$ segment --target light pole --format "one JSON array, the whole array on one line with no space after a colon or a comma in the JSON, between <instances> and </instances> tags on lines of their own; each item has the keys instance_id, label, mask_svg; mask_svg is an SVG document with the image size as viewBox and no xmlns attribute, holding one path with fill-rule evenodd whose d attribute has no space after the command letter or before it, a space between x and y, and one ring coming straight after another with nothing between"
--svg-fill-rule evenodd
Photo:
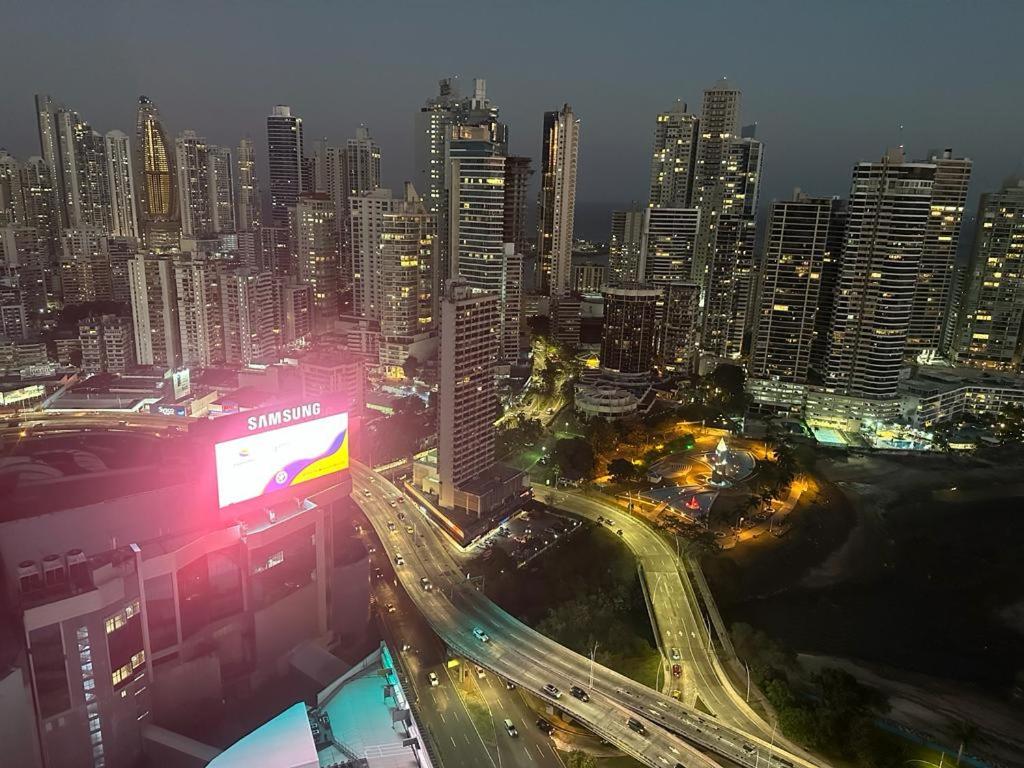
<instances>
[{"instance_id":1,"label":"light pole","mask_svg":"<svg viewBox=\"0 0 1024 768\"><path fill-rule=\"evenodd\" d=\"M747 684L746 687L746 702L750 703L749 702L750 694L750 674L749 665L746 661L744 664L746 671Z\"/></svg>"},{"instance_id":2,"label":"light pole","mask_svg":"<svg viewBox=\"0 0 1024 768\"><path fill-rule=\"evenodd\" d=\"M599 644L596 640L595 642L590 656L591 664L590 663L589 687L593 689L593 678L594 664L596 655L596 651Z\"/></svg>"}]
</instances>

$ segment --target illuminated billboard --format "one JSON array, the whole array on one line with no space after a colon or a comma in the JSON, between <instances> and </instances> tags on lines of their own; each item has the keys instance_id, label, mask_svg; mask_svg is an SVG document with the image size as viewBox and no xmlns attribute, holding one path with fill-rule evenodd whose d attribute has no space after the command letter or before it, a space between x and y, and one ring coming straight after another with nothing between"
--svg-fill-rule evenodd
<instances>
[{"instance_id":1,"label":"illuminated billboard","mask_svg":"<svg viewBox=\"0 0 1024 768\"><path fill-rule=\"evenodd\" d=\"M294 488L345 470L349 467L349 421L347 412L329 413L317 402L292 407L244 415L244 434L214 444L218 507L223 508Z\"/></svg>"}]
</instances>

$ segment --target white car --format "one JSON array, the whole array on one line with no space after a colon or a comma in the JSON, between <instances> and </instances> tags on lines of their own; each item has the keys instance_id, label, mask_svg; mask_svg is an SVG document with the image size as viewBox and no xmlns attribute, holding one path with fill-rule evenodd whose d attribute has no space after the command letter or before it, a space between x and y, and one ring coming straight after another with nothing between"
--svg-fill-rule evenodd
<instances>
[{"instance_id":1,"label":"white car","mask_svg":"<svg viewBox=\"0 0 1024 768\"><path fill-rule=\"evenodd\" d=\"M559 699L562 695L560 690L557 687L550 683L544 685L544 692L555 699Z\"/></svg>"},{"instance_id":2,"label":"white car","mask_svg":"<svg viewBox=\"0 0 1024 768\"><path fill-rule=\"evenodd\" d=\"M476 668L476 674L479 679L485 679L485 670L481 666L477 665Z\"/></svg>"},{"instance_id":3,"label":"white car","mask_svg":"<svg viewBox=\"0 0 1024 768\"><path fill-rule=\"evenodd\" d=\"M437 674L432 671L428 675L428 681L431 687L435 687L439 686L439 680Z\"/></svg>"},{"instance_id":4,"label":"white car","mask_svg":"<svg viewBox=\"0 0 1024 768\"><path fill-rule=\"evenodd\" d=\"M678 648L673 647L671 650L671 659L674 661L679 661L681 658L680 652Z\"/></svg>"},{"instance_id":5,"label":"white car","mask_svg":"<svg viewBox=\"0 0 1024 768\"><path fill-rule=\"evenodd\" d=\"M395 566L401 566L405 564L404 558L401 553L396 553L394 560Z\"/></svg>"},{"instance_id":6,"label":"white car","mask_svg":"<svg viewBox=\"0 0 1024 768\"><path fill-rule=\"evenodd\" d=\"M490 640L489 636L481 629L476 626L472 631L475 637L482 642L489 642Z\"/></svg>"}]
</instances>

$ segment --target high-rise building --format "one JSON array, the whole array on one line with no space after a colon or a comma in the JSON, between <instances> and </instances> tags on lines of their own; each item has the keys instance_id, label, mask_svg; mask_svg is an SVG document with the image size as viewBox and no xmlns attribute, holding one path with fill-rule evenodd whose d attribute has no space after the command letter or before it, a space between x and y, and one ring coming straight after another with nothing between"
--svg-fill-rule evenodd
<instances>
[{"instance_id":1,"label":"high-rise building","mask_svg":"<svg viewBox=\"0 0 1024 768\"><path fill-rule=\"evenodd\" d=\"M948 317L953 278L973 161L965 158L954 158L951 148L940 152L931 152L927 162L936 165L935 178L932 193L932 204L915 292L907 343L907 353L929 350L936 351L942 349L943 331Z\"/></svg>"},{"instance_id":2,"label":"high-rise building","mask_svg":"<svg viewBox=\"0 0 1024 768\"><path fill-rule=\"evenodd\" d=\"M302 163L304 155L302 119L292 114L290 106L276 105L267 120L267 130L269 171L268 175L271 207L271 223L274 227L285 228L289 226L290 209L295 207L299 195L302 191Z\"/></svg>"},{"instance_id":3,"label":"high-rise building","mask_svg":"<svg viewBox=\"0 0 1024 768\"><path fill-rule=\"evenodd\" d=\"M193 131L187 130L175 140L175 154L177 165L177 186L179 194L179 207L181 215L181 237L193 238L211 234L213 230L210 174L209 148L205 140Z\"/></svg>"},{"instance_id":4,"label":"high-rise building","mask_svg":"<svg viewBox=\"0 0 1024 768\"><path fill-rule=\"evenodd\" d=\"M612 211L611 232L609 242L609 282L613 285L620 285L644 280L641 267L641 256L645 215L637 203L627 211Z\"/></svg>"},{"instance_id":5,"label":"high-rise building","mask_svg":"<svg viewBox=\"0 0 1024 768\"><path fill-rule=\"evenodd\" d=\"M62 249L60 274L64 305L74 305L97 301L112 300L112 274L104 246L105 231L100 229L75 227L65 230L62 236Z\"/></svg>"},{"instance_id":6,"label":"high-rise building","mask_svg":"<svg viewBox=\"0 0 1024 768\"><path fill-rule=\"evenodd\" d=\"M604 322L600 358L601 368L611 373L629 377L649 374L653 366L658 342L657 306L662 297L662 288L641 284L634 284L618 287L608 286L601 291L604 301Z\"/></svg>"},{"instance_id":7,"label":"high-rise building","mask_svg":"<svg viewBox=\"0 0 1024 768\"><path fill-rule=\"evenodd\" d=\"M48 265L52 270L54 258L58 249L60 226L59 200L50 169L47 163L38 155L29 158L21 168L21 189L24 200L24 219L26 225L35 229L39 237L49 261Z\"/></svg>"},{"instance_id":8,"label":"high-rise building","mask_svg":"<svg viewBox=\"0 0 1024 768\"><path fill-rule=\"evenodd\" d=\"M495 368L499 351L499 335L500 317L498 296L475 289L462 280L453 279L447 284L441 304L441 330L438 449L438 474L441 506L454 507L459 487L492 468L495 463Z\"/></svg>"},{"instance_id":9,"label":"high-rise building","mask_svg":"<svg viewBox=\"0 0 1024 768\"><path fill-rule=\"evenodd\" d=\"M24 198L21 186L22 182L21 167L17 159L4 150L0 149L0 226L10 226L25 225Z\"/></svg>"},{"instance_id":10,"label":"high-rise building","mask_svg":"<svg viewBox=\"0 0 1024 768\"><path fill-rule=\"evenodd\" d=\"M128 262L139 254L138 241L134 238L110 236L105 236L102 241L104 257L110 271L111 279L111 300L125 304L130 304L130 276Z\"/></svg>"},{"instance_id":11,"label":"high-rise building","mask_svg":"<svg viewBox=\"0 0 1024 768\"><path fill-rule=\"evenodd\" d=\"M713 356L736 358L743 352L742 346L752 302L755 277L755 224L762 157L762 144L750 135L740 135L740 92L723 80L704 92L696 152L696 166L693 174L692 205L700 210L701 222L695 256L694 279L701 285L704 296L701 341L702 351Z\"/></svg>"},{"instance_id":12,"label":"high-rise building","mask_svg":"<svg viewBox=\"0 0 1024 768\"><path fill-rule=\"evenodd\" d=\"M79 321L78 330L82 356L82 370L87 373L101 373L105 372L123 374L135 365L135 350L132 333L131 318L110 314L97 317L92 316Z\"/></svg>"},{"instance_id":13,"label":"high-rise building","mask_svg":"<svg viewBox=\"0 0 1024 768\"><path fill-rule=\"evenodd\" d=\"M304 284L290 282L289 278L274 276L274 286L276 298L275 306L278 310L278 335L281 345L287 345L309 336L312 332L312 288Z\"/></svg>"},{"instance_id":14,"label":"high-rise building","mask_svg":"<svg viewBox=\"0 0 1024 768\"><path fill-rule=\"evenodd\" d=\"M56 115L59 108L48 95L36 94L35 101L40 148L42 160L49 172L49 177L54 193L58 230L68 225L64 217L66 211L63 205L64 200L62 166L60 155L60 145ZM54 233L54 243L56 243L56 233Z\"/></svg>"},{"instance_id":15,"label":"high-rise building","mask_svg":"<svg viewBox=\"0 0 1024 768\"><path fill-rule=\"evenodd\" d=\"M377 189L350 199L350 232L352 255L352 276L354 311L357 316L371 320L381 321L385 299L382 255L381 248L385 214L392 210L397 203L390 190Z\"/></svg>"},{"instance_id":16,"label":"high-rise building","mask_svg":"<svg viewBox=\"0 0 1024 768\"><path fill-rule=\"evenodd\" d=\"M63 109L57 112L57 125L63 178L64 202L69 227L93 228L107 232L111 225L111 200L104 137L96 131L74 111Z\"/></svg>"},{"instance_id":17,"label":"high-rise building","mask_svg":"<svg viewBox=\"0 0 1024 768\"><path fill-rule=\"evenodd\" d=\"M687 104L678 100L672 109L657 116L654 145L652 155L649 203L650 208L689 208L691 204L698 138L699 118L687 112Z\"/></svg>"},{"instance_id":18,"label":"high-rise building","mask_svg":"<svg viewBox=\"0 0 1024 768\"><path fill-rule=\"evenodd\" d=\"M221 364L225 361L224 344L221 280L220 270L216 262L202 254L180 253L172 255L172 259L177 305L178 335L180 340L181 364L187 367L204 368Z\"/></svg>"},{"instance_id":19,"label":"high-rise building","mask_svg":"<svg viewBox=\"0 0 1024 768\"><path fill-rule=\"evenodd\" d=\"M275 331L275 288L273 274L245 268L224 269L220 277L222 321L225 359L228 364L244 364L269 361L278 346Z\"/></svg>"},{"instance_id":20,"label":"high-rise building","mask_svg":"<svg viewBox=\"0 0 1024 768\"><path fill-rule=\"evenodd\" d=\"M181 365L181 346L174 262L171 254L141 254L129 261L130 289L136 358L140 365L158 365L172 368Z\"/></svg>"},{"instance_id":21,"label":"high-rise building","mask_svg":"<svg viewBox=\"0 0 1024 768\"><path fill-rule=\"evenodd\" d=\"M699 342L699 309L700 289L698 284L692 282L678 281L659 284L662 294L658 309L659 336L658 341L658 358L662 366L668 371L690 375L697 369Z\"/></svg>"},{"instance_id":22,"label":"high-rise building","mask_svg":"<svg viewBox=\"0 0 1024 768\"><path fill-rule=\"evenodd\" d=\"M448 146L452 126L488 126L491 131L491 139L503 146L501 154L506 154L507 140L507 130L498 120L498 107L490 102L486 94L486 81L482 79L473 79L474 92L472 97L460 98L455 81L449 77L439 81L439 94L427 101L417 114L416 125L416 159L417 175L415 186L421 193L428 212L435 216L442 217L445 209L444 198L448 165ZM443 228L439 222L439 233Z\"/></svg>"},{"instance_id":23,"label":"high-rise building","mask_svg":"<svg viewBox=\"0 0 1024 768\"><path fill-rule=\"evenodd\" d=\"M127 135L120 131L109 131L105 136L105 145L111 206L111 234L120 237L139 238L138 216L136 206L135 180L132 163L132 153Z\"/></svg>"},{"instance_id":24,"label":"high-rise building","mask_svg":"<svg viewBox=\"0 0 1024 768\"><path fill-rule=\"evenodd\" d=\"M34 318L50 306L59 306L59 288L60 266L50 272L50 260L36 229L29 227L0 227L0 275L15 280L27 312Z\"/></svg>"},{"instance_id":25,"label":"high-rise building","mask_svg":"<svg viewBox=\"0 0 1024 768\"><path fill-rule=\"evenodd\" d=\"M843 207L837 198L812 198L797 191L792 200L774 202L771 207L762 268L759 302L750 361L751 376L805 384L810 368L815 365L814 350L822 326L819 313L825 312L832 302L824 297L823 275L827 265L837 265L839 255L831 250L838 244L834 229L843 227Z\"/></svg>"},{"instance_id":26,"label":"high-rise building","mask_svg":"<svg viewBox=\"0 0 1024 768\"><path fill-rule=\"evenodd\" d=\"M854 167L843 253L839 268L826 367L826 382L844 394L871 399L895 398L905 350L916 284L931 206L935 165L904 162L902 148L890 151L880 162L861 162Z\"/></svg>"},{"instance_id":27,"label":"high-rise building","mask_svg":"<svg viewBox=\"0 0 1024 768\"><path fill-rule=\"evenodd\" d=\"M252 140L248 138L244 138L240 141L237 153L237 193L236 198L237 212L236 217L238 232L252 232L260 226L261 216L261 207L256 169L255 151Z\"/></svg>"},{"instance_id":28,"label":"high-rise building","mask_svg":"<svg viewBox=\"0 0 1024 768\"><path fill-rule=\"evenodd\" d=\"M1010 178L1000 191L982 194L980 202L977 227L956 337L956 358L958 362L981 368L1019 372L1024 358L1024 179Z\"/></svg>"},{"instance_id":29,"label":"high-rise building","mask_svg":"<svg viewBox=\"0 0 1024 768\"><path fill-rule=\"evenodd\" d=\"M334 203L326 193L300 194L295 205L295 223L297 263L297 274L299 281L311 286L313 295L314 327L319 330L327 330L339 316L339 271L340 261Z\"/></svg>"},{"instance_id":30,"label":"high-rise building","mask_svg":"<svg viewBox=\"0 0 1024 768\"><path fill-rule=\"evenodd\" d=\"M531 157L510 156L505 158L504 232L503 239L505 243L513 243L515 252L524 255L529 253L532 239L527 229L529 177L534 173L530 167Z\"/></svg>"},{"instance_id":31,"label":"high-rise building","mask_svg":"<svg viewBox=\"0 0 1024 768\"><path fill-rule=\"evenodd\" d=\"M232 233L236 232L235 211L235 196L234 166L229 148L211 145L208 148L208 175L211 216L211 233L218 234Z\"/></svg>"},{"instance_id":32,"label":"high-rise building","mask_svg":"<svg viewBox=\"0 0 1024 768\"><path fill-rule=\"evenodd\" d=\"M727 145L720 175L712 194L705 198L705 207L700 207L702 224L696 252L697 257L695 275L704 287L704 319L702 331L702 351L720 357L736 358L742 354L744 334L747 329L755 283L755 257L756 219L762 159L762 145L758 140L749 138L732 139Z\"/></svg>"},{"instance_id":33,"label":"high-rise building","mask_svg":"<svg viewBox=\"0 0 1024 768\"><path fill-rule=\"evenodd\" d=\"M360 195L380 187L381 169L381 155L380 148L372 138L368 128L361 126L357 130L355 137L347 140L345 155L345 169L347 181L347 190L349 197Z\"/></svg>"},{"instance_id":34,"label":"high-rise building","mask_svg":"<svg viewBox=\"0 0 1024 768\"><path fill-rule=\"evenodd\" d=\"M571 266L580 122L566 103L560 111L545 112L544 120L541 187L538 210L538 240L537 250L541 272L542 292L556 296L568 291L571 279Z\"/></svg>"},{"instance_id":35,"label":"high-rise building","mask_svg":"<svg viewBox=\"0 0 1024 768\"><path fill-rule=\"evenodd\" d=\"M139 217L142 242L146 249L157 252L177 249L179 245L181 225L177 184L177 167L174 157L174 147L163 125L159 111L153 101L141 95L137 112L135 173L138 174Z\"/></svg>"},{"instance_id":36,"label":"high-rise building","mask_svg":"<svg viewBox=\"0 0 1024 768\"><path fill-rule=\"evenodd\" d=\"M700 222L700 210L695 208L661 208L647 208L643 213L643 219L640 250L639 279L645 282L659 284L663 282L691 281L695 266L695 254Z\"/></svg>"},{"instance_id":37,"label":"high-rise building","mask_svg":"<svg viewBox=\"0 0 1024 768\"><path fill-rule=\"evenodd\" d=\"M437 246L434 216L430 215L412 185L406 182L404 199L392 201L381 213L379 251L382 304L380 315L381 342L379 360L387 376L403 378L402 366L411 355L421 362L433 358L436 351L436 308L437 294L434 270Z\"/></svg>"}]
</instances>

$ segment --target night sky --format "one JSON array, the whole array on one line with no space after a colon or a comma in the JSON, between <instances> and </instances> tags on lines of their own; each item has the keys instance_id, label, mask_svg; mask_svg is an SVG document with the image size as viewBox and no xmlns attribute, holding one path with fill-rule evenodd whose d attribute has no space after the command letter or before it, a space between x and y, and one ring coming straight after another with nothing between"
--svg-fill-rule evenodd
<instances>
[{"instance_id":1,"label":"night sky","mask_svg":"<svg viewBox=\"0 0 1024 768\"><path fill-rule=\"evenodd\" d=\"M610 209L635 199L645 201L654 115L680 97L697 111L703 89L724 75L743 90L743 123L755 122L766 146L762 202L789 195L796 185L813 194L846 194L852 162L880 157L886 146L903 143L912 159L932 148L950 146L976 161L971 200L1021 169L1024 156L1024 1L861 0L686 2L381 2L243 1L235 2L0 2L0 145L22 158L38 152L32 96L43 91L78 111L100 131L118 128L133 135L136 98L145 93L158 104L173 134L190 127L217 144L233 145L246 133L265 145L264 118L275 103L287 103L304 119L306 142L322 137L341 142L365 122L382 147L384 183L397 189L413 172L413 118L441 76L458 75L466 94L474 76L487 78L489 94L510 126L512 152L539 157L543 112L569 101L582 119L577 234L603 239Z\"/></svg>"}]
</instances>

